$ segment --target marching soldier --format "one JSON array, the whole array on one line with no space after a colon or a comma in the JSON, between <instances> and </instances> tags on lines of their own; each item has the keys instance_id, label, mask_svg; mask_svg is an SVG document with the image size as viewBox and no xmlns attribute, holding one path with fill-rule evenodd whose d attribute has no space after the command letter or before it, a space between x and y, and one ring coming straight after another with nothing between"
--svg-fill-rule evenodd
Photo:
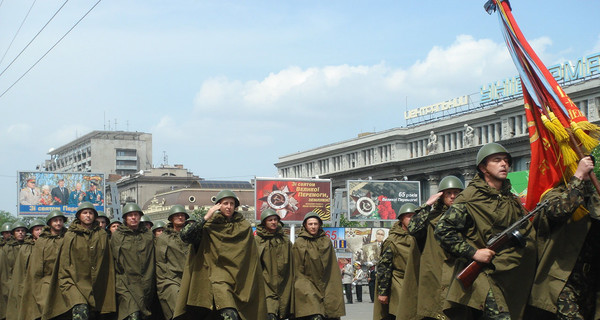
<instances>
[{"instance_id":1,"label":"marching soldier","mask_svg":"<svg viewBox=\"0 0 600 320\"><path fill-rule=\"evenodd\" d=\"M409 233L414 236L423 248L420 260L418 285L417 312L419 316L440 319L446 319L442 309L442 304L446 297L448 285L450 284L452 275L448 273L442 274L442 267L444 264L451 263L450 258L440 246L434 236L434 230L442 214L446 212L453 203L456 197L464 188L462 181L454 176L450 175L443 178L439 184L439 192L431 196L426 203L416 209L415 214L410 220L408 227Z\"/></svg>"},{"instance_id":2,"label":"marching soldier","mask_svg":"<svg viewBox=\"0 0 600 320\"><path fill-rule=\"evenodd\" d=\"M122 223L120 220L114 218L110 220L110 223L107 228L108 234L111 235L117 230Z\"/></svg>"},{"instance_id":3,"label":"marching soldier","mask_svg":"<svg viewBox=\"0 0 600 320\"><path fill-rule=\"evenodd\" d=\"M376 297L373 320L413 319L416 314L416 308L417 304L414 295L416 291L420 251L415 238L409 234L407 227L418 206L411 203L406 203L398 210L398 220L392 227L389 232L388 238L384 241L380 258L377 266Z\"/></svg>"},{"instance_id":4,"label":"marching soldier","mask_svg":"<svg viewBox=\"0 0 600 320\"><path fill-rule=\"evenodd\" d=\"M268 316L267 320L274 320L287 319L291 317L293 308L293 284L294 276L292 258L292 245L287 235L285 235L280 218L274 210L270 209L265 209L261 214L261 222L256 229L256 238L258 249L258 254L262 267L265 281L266 299Z\"/></svg>"},{"instance_id":5,"label":"marching soldier","mask_svg":"<svg viewBox=\"0 0 600 320\"><path fill-rule=\"evenodd\" d=\"M153 234L146 226L141 224L142 210L136 203L127 203L123 209L123 218L124 224L119 226L113 234L110 240L114 261L116 280L116 289L118 305L118 320L135 320L147 318L152 314L150 308L155 292L155 270Z\"/></svg>"},{"instance_id":6,"label":"marching soldier","mask_svg":"<svg viewBox=\"0 0 600 320\"><path fill-rule=\"evenodd\" d=\"M3 308L0 311L0 319L5 319L7 316L9 308L8 302L9 298L9 291L12 287L13 272L15 264L17 260L21 246L25 244L25 240L28 229L26 225L23 221L17 220L11 226L12 237L2 248L0 264L0 286L2 295L0 304ZM9 307L13 308L14 304Z\"/></svg>"},{"instance_id":7,"label":"marching soldier","mask_svg":"<svg viewBox=\"0 0 600 320\"><path fill-rule=\"evenodd\" d=\"M140 220L140 224L144 226L149 230L152 230L152 228L154 225L154 224L151 218L146 215L142 215L141 219Z\"/></svg>"},{"instance_id":8,"label":"marching soldier","mask_svg":"<svg viewBox=\"0 0 600 320\"><path fill-rule=\"evenodd\" d=\"M520 231L523 236L523 246L508 246L496 252L486 248L486 241L519 220L526 212L517 197L511 193L511 185L507 177L513 159L504 147L496 143L489 143L480 148L477 157L477 166L478 174L464 190L459 194L450 208L439 220L435 230L435 235L443 249L456 259L455 265L459 272L466 262L473 260L488 265L469 288L463 288L458 281L453 281L449 288L444 312L452 318L482 317L486 319L521 319L532 282L535 269L536 252L534 242L534 231L529 223Z\"/></svg>"},{"instance_id":9,"label":"marching soldier","mask_svg":"<svg viewBox=\"0 0 600 320\"><path fill-rule=\"evenodd\" d=\"M185 225L186 219L190 218L183 205L174 205L170 210L168 218L169 222L165 228L163 227L162 235L159 238L155 232L156 239L155 258L156 256L156 281L158 297L161 305L163 314L166 319L172 319L181 283L186 259L191 246L183 242L180 236L181 231Z\"/></svg>"},{"instance_id":10,"label":"marching soldier","mask_svg":"<svg viewBox=\"0 0 600 320\"><path fill-rule=\"evenodd\" d=\"M0 233L2 236L0 240L0 248L4 246L12 236L12 224L13 223L7 222L3 224L0 230Z\"/></svg>"},{"instance_id":11,"label":"marching soldier","mask_svg":"<svg viewBox=\"0 0 600 320\"><path fill-rule=\"evenodd\" d=\"M332 244L322 227L322 220L316 212L310 212L305 215L302 228L293 246L293 262L295 266L294 302L296 319L311 320L338 319L345 314L345 306L342 293L341 275L334 249Z\"/></svg>"},{"instance_id":12,"label":"marching soldier","mask_svg":"<svg viewBox=\"0 0 600 320\"><path fill-rule=\"evenodd\" d=\"M152 228L152 232L155 238L155 239L161 235L164 231L164 229L168 226L162 221L157 221L157 222Z\"/></svg>"},{"instance_id":13,"label":"marching soldier","mask_svg":"<svg viewBox=\"0 0 600 320\"><path fill-rule=\"evenodd\" d=\"M13 224L13 230L15 241L7 245L7 247L12 247L15 257L12 275L9 281L10 286L8 294L6 317L7 320L16 320L18 316L19 306L22 295L22 283L24 280L26 272L29 262L32 249L35 242L32 236L26 234L28 230L24 222L18 221ZM37 224L37 220L33 222Z\"/></svg>"},{"instance_id":14,"label":"marching soldier","mask_svg":"<svg viewBox=\"0 0 600 320\"><path fill-rule=\"evenodd\" d=\"M108 217L105 213L104 211L98 211L98 216L96 219L98 222L100 229L105 230L108 232L107 229L107 227L110 222L109 218Z\"/></svg>"}]
</instances>

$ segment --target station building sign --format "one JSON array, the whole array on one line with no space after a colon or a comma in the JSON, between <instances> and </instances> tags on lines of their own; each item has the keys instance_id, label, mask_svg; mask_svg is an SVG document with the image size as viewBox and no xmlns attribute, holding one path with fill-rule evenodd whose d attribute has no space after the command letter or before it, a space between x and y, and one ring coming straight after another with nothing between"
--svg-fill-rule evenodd
<instances>
[{"instance_id":1,"label":"station building sign","mask_svg":"<svg viewBox=\"0 0 600 320\"><path fill-rule=\"evenodd\" d=\"M260 215L266 209L270 208L276 211L282 221L295 222L302 222L306 214L312 211L318 213L322 220L326 221L331 219L331 180L327 179L288 179L256 178L255 187L255 196L256 220L260 221Z\"/></svg>"},{"instance_id":2,"label":"station building sign","mask_svg":"<svg viewBox=\"0 0 600 320\"><path fill-rule=\"evenodd\" d=\"M401 206L407 203L412 203L418 206L420 197L420 182L416 181L388 181L366 180L347 180L348 200L348 214L349 220L388 220L393 221L397 219L397 213Z\"/></svg>"},{"instance_id":3,"label":"station building sign","mask_svg":"<svg viewBox=\"0 0 600 320\"><path fill-rule=\"evenodd\" d=\"M85 201L91 202L95 206L96 210L104 211L104 195L105 185L104 174L98 173L78 173L21 171L17 173L18 215L23 216L45 216L50 212L54 210L59 210L66 215L74 215L78 206Z\"/></svg>"},{"instance_id":4,"label":"station building sign","mask_svg":"<svg viewBox=\"0 0 600 320\"><path fill-rule=\"evenodd\" d=\"M463 96L459 97L442 102L433 104L431 105L413 109L405 111L404 115L406 120L433 114L440 112L447 111L452 112L452 110L469 104L469 98L468 94Z\"/></svg>"}]
</instances>

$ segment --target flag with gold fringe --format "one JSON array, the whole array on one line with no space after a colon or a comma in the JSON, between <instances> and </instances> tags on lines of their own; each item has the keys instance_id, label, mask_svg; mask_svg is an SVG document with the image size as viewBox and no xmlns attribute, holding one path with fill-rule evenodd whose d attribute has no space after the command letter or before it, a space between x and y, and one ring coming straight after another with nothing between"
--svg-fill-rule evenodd
<instances>
[{"instance_id":1,"label":"flag with gold fringe","mask_svg":"<svg viewBox=\"0 0 600 320\"><path fill-rule=\"evenodd\" d=\"M503 35L509 51L520 76L523 92L525 110L528 123L531 151L531 157L526 204L527 209L533 209L543 194L561 181L567 181L572 176L576 169L577 163L585 154L589 154L599 143L597 139L600 133L600 127L590 123L586 117L571 100L544 65L526 40L513 17L509 0L488 0L483 6L489 14L497 13ZM593 179L596 186L598 186L597 180Z\"/></svg>"}]
</instances>

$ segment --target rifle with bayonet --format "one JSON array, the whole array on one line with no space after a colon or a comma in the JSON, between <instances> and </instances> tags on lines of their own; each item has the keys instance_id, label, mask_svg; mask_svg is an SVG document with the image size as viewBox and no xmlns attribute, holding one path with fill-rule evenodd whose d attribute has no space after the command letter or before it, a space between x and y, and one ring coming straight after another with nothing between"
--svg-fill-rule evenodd
<instances>
[{"instance_id":1,"label":"rifle with bayonet","mask_svg":"<svg viewBox=\"0 0 600 320\"><path fill-rule=\"evenodd\" d=\"M512 242L519 246L525 246L526 240L519 230L542 208L548 204L548 200L545 200L537 205L535 209L522 217L506 229L493 237L486 243L486 248L496 252L500 251L504 246ZM466 289L470 287L483 269L488 264L475 261L473 261L459 273L456 278L461 283L462 287Z\"/></svg>"}]
</instances>

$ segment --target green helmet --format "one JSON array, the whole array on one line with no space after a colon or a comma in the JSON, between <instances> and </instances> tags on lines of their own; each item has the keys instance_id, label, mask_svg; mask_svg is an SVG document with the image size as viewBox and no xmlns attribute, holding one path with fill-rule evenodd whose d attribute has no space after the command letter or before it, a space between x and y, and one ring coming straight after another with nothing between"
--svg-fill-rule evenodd
<instances>
[{"instance_id":1,"label":"green helmet","mask_svg":"<svg viewBox=\"0 0 600 320\"><path fill-rule=\"evenodd\" d=\"M317 218L319 221L322 226L322 224L323 222L321 218L318 214L318 213L312 211L308 213L307 213L304 218L303 221L303 225L304 225L306 221L310 218Z\"/></svg>"},{"instance_id":2,"label":"green helmet","mask_svg":"<svg viewBox=\"0 0 600 320\"><path fill-rule=\"evenodd\" d=\"M0 232L11 232L12 230L12 223L8 222L7 222L3 224L1 228Z\"/></svg>"},{"instance_id":3,"label":"green helmet","mask_svg":"<svg viewBox=\"0 0 600 320\"><path fill-rule=\"evenodd\" d=\"M89 209L93 210L96 218L98 216L98 212L97 211L92 203L85 201L87 202L82 202L77 209L76 214L76 218L79 219L79 215L81 211L85 209Z\"/></svg>"},{"instance_id":4,"label":"green helmet","mask_svg":"<svg viewBox=\"0 0 600 320\"><path fill-rule=\"evenodd\" d=\"M145 215L142 215L140 219L140 222L148 222L153 226L154 224L150 217Z\"/></svg>"},{"instance_id":5,"label":"green helmet","mask_svg":"<svg viewBox=\"0 0 600 320\"><path fill-rule=\"evenodd\" d=\"M55 218L56 217L61 217L63 218L63 222L66 222L67 220L67 219L61 211L57 210L52 210L46 217L46 225L49 225L51 219Z\"/></svg>"},{"instance_id":6,"label":"green helmet","mask_svg":"<svg viewBox=\"0 0 600 320\"><path fill-rule=\"evenodd\" d=\"M123 208L123 217L125 217L128 213L135 212L139 212L143 217L143 212L139 205L135 203L126 203L124 207Z\"/></svg>"},{"instance_id":7,"label":"green helmet","mask_svg":"<svg viewBox=\"0 0 600 320\"><path fill-rule=\"evenodd\" d=\"M464 185L460 179L455 176L451 175L445 177L440 181L438 191L443 191L449 189L457 189L464 190Z\"/></svg>"},{"instance_id":8,"label":"green helmet","mask_svg":"<svg viewBox=\"0 0 600 320\"><path fill-rule=\"evenodd\" d=\"M405 204L401 206L398 212L398 217L399 219L403 216L402 215L409 213L414 213L418 208L415 204L411 203L405 203Z\"/></svg>"},{"instance_id":9,"label":"green helmet","mask_svg":"<svg viewBox=\"0 0 600 320\"><path fill-rule=\"evenodd\" d=\"M263 210L261 214L261 224L263 224L265 219L269 218L267 217L275 216L279 217L279 216L276 212L276 211L270 208Z\"/></svg>"},{"instance_id":10,"label":"green helmet","mask_svg":"<svg viewBox=\"0 0 600 320\"><path fill-rule=\"evenodd\" d=\"M185 208L183 205L177 204L170 208L169 213L168 220L171 221L172 216L178 213L184 213L186 217L186 220L189 219L189 215L185 209Z\"/></svg>"},{"instance_id":11,"label":"green helmet","mask_svg":"<svg viewBox=\"0 0 600 320\"><path fill-rule=\"evenodd\" d=\"M163 228L163 230L166 226L165 222L161 221L157 221L154 225L151 230L153 231L151 232L153 232L158 229Z\"/></svg>"},{"instance_id":12,"label":"green helmet","mask_svg":"<svg viewBox=\"0 0 600 320\"><path fill-rule=\"evenodd\" d=\"M235 207L238 207L240 204L239 200L235 194L235 193L230 190L221 190L213 199L214 203L219 203L222 199L227 198L234 198L235 202Z\"/></svg>"},{"instance_id":13,"label":"green helmet","mask_svg":"<svg viewBox=\"0 0 600 320\"><path fill-rule=\"evenodd\" d=\"M25 228L27 230L29 229L25 222L21 220L16 220L11 226L11 231L14 231L19 228Z\"/></svg>"},{"instance_id":14,"label":"green helmet","mask_svg":"<svg viewBox=\"0 0 600 320\"><path fill-rule=\"evenodd\" d=\"M492 142L485 145L481 147L477 154L476 165L479 166L485 159L487 157L494 154L501 153L505 153L508 155L509 161L509 166L512 166L512 158L509 152L501 145L497 143Z\"/></svg>"},{"instance_id":15,"label":"green helmet","mask_svg":"<svg viewBox=\"0 0 600 320\"><path fill-rule=\"evenodd\" d=\"M46 224L44 220L40 218L37 218L32 221L29 227L29 231L31 232L33 228L33 227L38 226L45 226Z\"/></svg>"},{"instance_id":16,"label":"green helmet","mask_svg":"<svg viewBox=\"0 0 600 320\"><path fill-rule=\"evenodd\" d=\"M119 220L115 218L114 218L112 219L111 219L109 224L108 227L109 227L113 224L117 223L122 225L122 222Z\"/></svg>"}]
</instances>

